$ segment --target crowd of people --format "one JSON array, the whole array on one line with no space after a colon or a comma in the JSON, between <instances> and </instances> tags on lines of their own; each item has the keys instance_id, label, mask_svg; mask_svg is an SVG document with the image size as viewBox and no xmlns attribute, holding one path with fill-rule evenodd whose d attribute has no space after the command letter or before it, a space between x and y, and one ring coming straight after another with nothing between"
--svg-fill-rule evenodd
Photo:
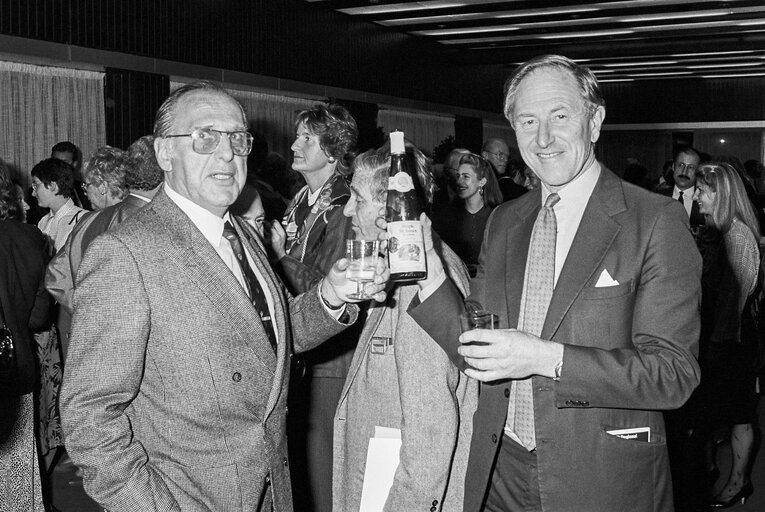
<instances>
[{"instance_id":1,"label":"crowd of people","mask_svg":"<svg viewBox=\"0 0 765 512\"><path fill-rule=\"evenodd\" d=\"M763 360L759 310L763 274L759 246L765 212L759 199L758 166L680 146L655 186L635 162L619 178L594 156L607 107L594 74L565 57L547 54L520 65L506 82L504 114L515 132L520 161L513 159L506 140L487 138L479 154L460 147L450 151L439 174L432 160L407 140L406 149L427 214L420 218L429 268L425 280L393 283L381 252L373 281L364 285L372 301L350 298L358 285L347 277L346 239L387 241L385 213L391 145L358 152L358 126L346 107L320 103L295 115L291 167L248 128L244 109L223 88L205 81L186 85L171 93L157 112L153 131L126 148L100 147L84 162L76 145L62 141L31 170L31 194L15 184L8 166L0 165L0 338L0 356L13 352L13 363L0 373L0 479L0 510L52 510L49 473L58 465L75 465L88 495L107 511L355 511L379 499L376 511L533 511L696 510L745 502L754 491L750 475L755 446L758 362ZM494 329L461 330L460 314L467 309L490 311L498 321ZM723 437L731 442L731 473L721 476L714 448ZM381 438L399 454L392 466L372 446Z\"/></svg>"}]
</instances>

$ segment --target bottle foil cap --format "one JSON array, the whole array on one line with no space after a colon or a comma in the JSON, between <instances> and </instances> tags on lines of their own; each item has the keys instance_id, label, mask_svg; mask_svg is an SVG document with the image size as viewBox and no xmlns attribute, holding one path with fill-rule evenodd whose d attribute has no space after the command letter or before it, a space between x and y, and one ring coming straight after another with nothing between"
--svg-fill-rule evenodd
<instances>
[{"instance_id":1,"label":"bottle foil cap","mask_svg":"<svg viewBox=\"0 0 765 512\"><path fill-rule=\"evenodd\" d=\"M405 154L404 132L400 131L394 131L390 133L390 140L391 154Z\"/></svg>"}]
</instances>

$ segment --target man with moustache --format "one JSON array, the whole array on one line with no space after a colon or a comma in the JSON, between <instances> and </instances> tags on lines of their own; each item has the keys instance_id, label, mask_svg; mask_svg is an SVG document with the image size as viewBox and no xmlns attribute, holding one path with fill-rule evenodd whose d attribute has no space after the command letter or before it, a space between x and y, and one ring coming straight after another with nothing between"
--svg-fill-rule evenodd
<instances>
[{"instance_id":1,"label":"man with moustache","mask_svg":"<svg viewBox=\"0 0 765 512\"><path fill-rule=\"evenodd\" d=\"M699 211L699 206L693 199L695 190L696 176L696 171L700 162L700 156L696 150L688 146L682 146L675 153L672 166L674 182L675 184L672 189L668 188L662 191L663 195L669 196L683 204L690 221L690 226L703 226L705 223L703 216Z\"/></svg>"},{"instance_id":2,"label":"man with moustache","mask_svg":"<svg viewBox=\"0 0 765 512\"><path fill-rule=\"evenodd\" d=\"M358 308L345 302L354 285L345 278L346 260L340 260L317 285L298 297L289 297L270 268L263 244L246 223L227 212L240 193L246 177L246 158L252 143L242 106L221 88L207 81L179 87L161 106L156 117L154 149L166 183L150 203L125 222L92 241L77 273L72 342L60 402L68 453L84 473L84 486L89 495L110 511L292 511L285 428L286 399L289 376L289 346L307 350L346 327L358 315ZM384 301L383 287L388 274L381 260L374 283L366 290Z\"/></svg>"},{"instance_id":3,"label":"man with moustache","mask_svg":"<svg viewBox=\"0 0 765 512\"><path fill-rule=\"evenodd\" d=\"M677 202L624 182L598 162L593 151L605 116L605 104L595 74L565 57L546 54L520 65L506 83L505 114L513 127L523 159L541 181L541 187L494 209L486 228L477 277L471 281L471 295L464 303L453 283L445 277L437 252L428 250L429 274L409 312L467 375L483 382L476 414L465 488L464 511L672 511L672 491L662 410L681 406L699 382L698 350L701 261L689 231L687 217ZM500 330L475 329L460 334L458 316L467 304L477 303L499 316Z\"/></svg>"}]
</instances>

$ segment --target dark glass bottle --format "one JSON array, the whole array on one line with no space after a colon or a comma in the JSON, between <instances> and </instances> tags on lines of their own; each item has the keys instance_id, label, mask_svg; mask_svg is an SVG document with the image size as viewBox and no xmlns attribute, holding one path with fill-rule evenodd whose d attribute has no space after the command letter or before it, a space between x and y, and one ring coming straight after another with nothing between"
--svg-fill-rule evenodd
<instances>
[{"instance_id":1,"label":"dark glass bottle","mask_svg":"<svg viewBox=\"0 0 765 512\"><path fill-rule=\"evenodd\" d=\"M388 246L388 260L392 281L414 281L426 278L427 274L426 257L420 217L423 207L415 185L417 180L406 158L403 131L390 132L391 159L387 195L386 212L387 230L389 235Z\"/></svg>"}]
</instances>

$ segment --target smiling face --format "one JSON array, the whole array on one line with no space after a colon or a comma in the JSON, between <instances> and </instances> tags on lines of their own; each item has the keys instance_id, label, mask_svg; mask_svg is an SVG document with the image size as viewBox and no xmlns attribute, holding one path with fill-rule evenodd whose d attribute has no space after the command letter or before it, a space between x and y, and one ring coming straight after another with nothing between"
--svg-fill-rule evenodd
<instances>
[{"instance_id":1,"label":"smiling face","mask_svg":"<svg viewBox=\"0 0 765 512\"><path fill-rule=\"evenodd\" d=\"M461 199L466 200L480 193L480 189L486 184L486 178L478 179L475 169L472 165L466 164L459 165L456 187L457 193Z\"/></svg>"},{"instance_id":2,"label":"smiling face","mask_svg":"<svg viewBox=\"0 0 765 512\"><path fill-rule=\"evenodd\" d=\"M376 240L382 230L376 224L376 220L381 217L381 213L385 207L385 202L375 196L373 176L374 172L366 169L357 169L354 173L350 187L351 195L343 210L344 214L352 219L352 228L355 234L355 238L359 240Z\"/></svg>"},{"instance_id":3,"label":"smiling face","mask_svg":"<svg viewBox=\"0 0 765 512\"><path fill-rule=\"evenodd\" d=\"M594 162L593 143L598 140L601 126L606 110L599 106L590 116L578 85L570 73L555 68L547 67L532 72L520 82L515 98L513 125L523 160L552 192L556 192L574 179Z\"/></svg>"},{"instance_id":4,"label":"smiling face","mask_svg":"<svg viewBox=\"0 0 765 512\"><path fill-rule=\"evenodd\" d=\"M699 212L704 215L713 215L716 197L716 193L706 184L699 184L696 188L694 195L694 199L699 205Z\"/></svg>"},{"instance_id":5,"label":"smiling face","mask_svg":"<svg viewBox=\"0 0 765 512\"><path fill-rule=\"evenodd\" d=\"M293 161L292 168L297 171L303 174L317 172L330 169L332 164L329 163L328 156L321 147L320 143L319 136L311 132L304 123L300 123L297 130L295 140L291 147L293 154Z\"/></svg>"},{"instance_id":6,"label":"smiling face","mask_svg":"<svg viewBox=\"0 0 765 512\"><path fill-rule=\"evenodd\" d=\"M167 183L172 189L193 202L221 218L239 195L246 180L246 156L234 156L228 137L223 136L216 150L211 154L199 154L192 150L192 137L158 138L155 144L158 162L164 171ZM235 100L223 94L206 90L197 90L181 96L175 109L176 114L171 134L180 134L191 133L194 129L208 127L222 131L243 131L247 129L241 109Z\"/></svg>"}]
</instances>

